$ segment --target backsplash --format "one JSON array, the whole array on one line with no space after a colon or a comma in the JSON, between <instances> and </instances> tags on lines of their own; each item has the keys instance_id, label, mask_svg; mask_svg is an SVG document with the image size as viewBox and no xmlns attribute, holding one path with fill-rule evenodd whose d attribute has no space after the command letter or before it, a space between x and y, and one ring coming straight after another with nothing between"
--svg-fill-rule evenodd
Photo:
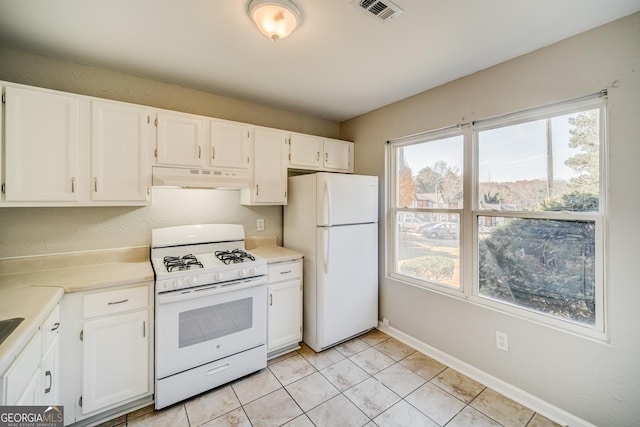
<instances>
[{"instance_id":1,"label":"backsplash","mask_svg":"<svg viewBox=\"0 0 640 427\"><path fill-rule=\"evenodd\" d=\"M149 246L151 230L155 228L186 224L209 223L231 223L244 225L246 236L275 237L279 243L282 237L282 208L278 206L240 206L240 190L211 190L152 188L152 205L143 208L129 207L15 208L0 208L0 258L16 257L126 247ZM256 221L259 217L265 220L265 232L256 232Z\"/></svg>"}]
</instances>

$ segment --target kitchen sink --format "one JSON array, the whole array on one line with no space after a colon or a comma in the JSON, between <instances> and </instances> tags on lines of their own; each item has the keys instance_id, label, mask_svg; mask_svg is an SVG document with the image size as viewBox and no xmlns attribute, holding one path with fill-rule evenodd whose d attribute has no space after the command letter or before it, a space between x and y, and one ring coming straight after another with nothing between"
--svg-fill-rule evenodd
<instances>
[{"instance_id":1,"label":"kitchen sink","mask_svg":"<svg viewBox=\"0 0 640 427\"><path fill-rule=\"evenodd\" d=\"M12 318L10 319L0 320L0 346L4 341L4 340L10 336L10 335L25 318Z\"/></svg>"}]
</instances>

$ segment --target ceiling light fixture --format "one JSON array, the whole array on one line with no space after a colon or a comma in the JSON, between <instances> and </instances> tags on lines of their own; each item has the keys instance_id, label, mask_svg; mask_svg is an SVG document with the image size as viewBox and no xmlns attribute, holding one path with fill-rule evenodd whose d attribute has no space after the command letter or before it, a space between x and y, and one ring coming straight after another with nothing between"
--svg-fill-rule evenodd
<instances>
[{"instance_id":1,"label":"ceiling light fixture","mask_svg":"<svg viewBox=\"0 0 640 427\"><path fill-rule=\"evenodd\" d=\"M288 37L302 22L303 17L301 9L291 0L250 0L248 4L248 14L262 33L268 37L275 41Z\"/></svg>"}]
</instances>

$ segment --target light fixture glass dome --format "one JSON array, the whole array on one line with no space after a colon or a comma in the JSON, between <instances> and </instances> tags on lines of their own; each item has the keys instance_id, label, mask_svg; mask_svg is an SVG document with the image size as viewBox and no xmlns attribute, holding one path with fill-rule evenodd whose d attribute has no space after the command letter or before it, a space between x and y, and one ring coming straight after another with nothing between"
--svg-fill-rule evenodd
<instances>
[{"instance_id":1,"label":"light fixture glass dome","mask_svg":"<svg viewBox=\"0 0 640 427\"><path fill-rule=\"evenodd\" d=\"M289 0L251 0L248 5L248 11L249 15L261 32L266 36L276 41L288 37L302 22L302 11L296 4Z\"/></svg>"}]
</instances>

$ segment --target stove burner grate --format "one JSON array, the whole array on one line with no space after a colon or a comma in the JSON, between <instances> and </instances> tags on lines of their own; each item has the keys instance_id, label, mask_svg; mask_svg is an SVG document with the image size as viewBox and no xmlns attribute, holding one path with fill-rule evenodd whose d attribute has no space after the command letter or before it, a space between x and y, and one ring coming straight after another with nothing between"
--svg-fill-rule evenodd
<instances>
[{"instance_id":1,"label":"stove burner grate","mask_svg":"<svg viewBox=\"0 0 640 427\"><path fill-rule=\"evenodd\" d=\"M188 254L181 257L177 256L164 256L164 264L168 272L177 271L182 271L187 270L193 268L203 268L203 264L192 254Z\"/></svg>"},{"instance_id":2,"label":"stove burner grate","mask_svg":"<svg viewBox=\"0 0 640 427\"><path fill-rule=\"evenodd\" d=\"M241 263L247 261L255 261L255 257L248 253L239 249L235 249L230 251L216 251L215 254L216 257L225 264L237 263Z\"/></svg>"}]
</instances>

